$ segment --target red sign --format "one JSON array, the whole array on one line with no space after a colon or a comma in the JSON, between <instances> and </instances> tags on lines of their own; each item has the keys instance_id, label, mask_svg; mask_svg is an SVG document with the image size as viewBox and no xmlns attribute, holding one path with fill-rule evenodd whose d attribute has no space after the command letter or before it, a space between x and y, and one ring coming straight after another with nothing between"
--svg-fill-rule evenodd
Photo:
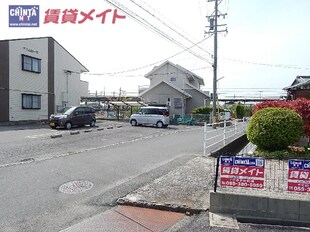
<instances>
[{"instance_id":1,"label":"red sign","mask_svg":"<svg viewBox=\"0 0 310 232\"><path fill-rule=\"evenodd\" d=\"M221 186L239 187L249 188L253 188L262 189L264 188L264 180L262 179L243 179L237 178L221 177L220 182L221 180Z\"/></svg>"},{"instance_id":2,"label":"red sign","mask_svg":"<svg viewBox=\"0 0 310 232\"><path fill-rule=\"evenodd\" d=\"M221 175L238 176L249 177L253 177L264 178L264 167L254 167L248 166L250 167L244 166L223 166L222 164L221 169Z\"/></svg>"},{"instance_id":3,"label":"red sign","mask_svg":"<svg viewBox=\"0 0 310 232\"><path fill-rule=\"evenodd\" d=\"M304 183L292 182L288 182L288 191L297 192L310 193L310 182L308 183Z\"/></svg>"},{"instance_id":4,"label":"red sign","mask_svg":"<svg viewBox=\"0 0 310 232\"><path fill-rule=\"evenodd\" d=\"M221 157L220 176L220 186L231 187L238 187L258 189L264 189L265 160L261 158L256 158L234 157Z\"/></svg>"},{"instance_id":5,"label":"red sign","mask_svg":"<svg viewBox=\"0 0 310 232\"><path fill-rule=\"evenodd\" d=\"M293 159L288 161L288 186L287 190L291 192L310 193L310 160L297 160Z\"/></svg>"},{"instance_id":6,"label":"red sign","mask_svg":"<svg viewBox=\"0 0 310 232\"><path fill-rule=\"evenodd\" d=\"M289 169L288 175L288 179L291 180L301 180L305 181L306 180L310 180L310 170L299 170Z\"/></svg>"}]
</instances>

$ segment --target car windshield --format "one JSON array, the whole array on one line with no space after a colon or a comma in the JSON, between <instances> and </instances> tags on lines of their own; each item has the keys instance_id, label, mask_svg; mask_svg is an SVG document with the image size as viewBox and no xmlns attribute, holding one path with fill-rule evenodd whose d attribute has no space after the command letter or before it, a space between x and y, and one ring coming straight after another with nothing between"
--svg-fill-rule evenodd
<instances>
[{"instance_id":1,"label":"car windshield","mask_svg":"<svg viewBox=\"0 0 310 232\"><path fill-rule=\"evenodd\" d=\"M70 108L62 114L66 115L70 115L76 108L77 107L74 107Z\"/></svg>"},{"instance_id":2,"label":"car windshield","mask_svg":"<svg viewBox=\"0 0 310 232\"><path fill-rule=\"evenodd\" d=\"M63 107L65 108L61 108L58 112L59 113L63 113L67 111L67 110L71 108L69 107Z\"/></svg>"}]
</instances>

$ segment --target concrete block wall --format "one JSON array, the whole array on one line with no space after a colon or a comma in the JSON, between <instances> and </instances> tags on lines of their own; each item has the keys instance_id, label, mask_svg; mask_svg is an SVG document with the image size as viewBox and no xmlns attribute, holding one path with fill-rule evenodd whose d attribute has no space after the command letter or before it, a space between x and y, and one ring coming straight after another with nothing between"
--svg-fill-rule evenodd
<instances>
[{"instance_id":1,"label":"concrete block wall","mask_svg":"<svg viewBox=\"0 0 310 232\"><path fill-rule=\"evenodd\" d=\"M231 214L241 218L258 218L262 220L271 220L284 222L279 224L289 224L295 223L310 224L310 201L301 200L295 199L286 199L274 198L266 196L257 196L237 194L232 193L216 192L210 192L210 206L209 211L214 213Z\"/></svg>"}]
</instances>

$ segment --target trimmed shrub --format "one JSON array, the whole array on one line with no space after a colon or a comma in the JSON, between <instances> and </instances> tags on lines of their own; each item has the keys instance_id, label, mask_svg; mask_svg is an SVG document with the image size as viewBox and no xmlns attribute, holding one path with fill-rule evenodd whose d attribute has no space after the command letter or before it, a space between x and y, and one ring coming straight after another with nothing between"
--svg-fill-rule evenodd
<instances>
[{"instance_id":1,"label":"trimmed shrub","mask_svg":"<svg viewBox=\"0 0 310 232\"><path fill-rule=\"evenodd\" d=\"M258 148L269 151L273 151L287 149L288 146L298 142L303 134L303 124L302 119L297 113L292 110L285 108L265 108L256 112L252 117L249 123L246 133L248 140L259 147Z\"/></svg>"},{"instance_id":2,"label":"trimmed shrub","mask_svg":"<svg viewBox=\"0 0 310 232\"><path fill-rule=\"evenodd\" d=\"M254 113L259 110L264 108L271 107L282 108L286 108L294 110L296 112L302 117L304 126L304 135L310 137L310 99L300 98L297 99L292 101L284 102L286 101L268 101L261 103L258 104L254 106Z\"/></svg>"}]
</instances>

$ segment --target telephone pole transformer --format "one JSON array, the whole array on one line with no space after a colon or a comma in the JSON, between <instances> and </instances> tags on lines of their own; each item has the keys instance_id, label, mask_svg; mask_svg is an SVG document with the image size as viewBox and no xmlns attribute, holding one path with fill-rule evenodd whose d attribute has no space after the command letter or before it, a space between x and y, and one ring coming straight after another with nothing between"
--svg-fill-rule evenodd
<instances>
[{"instance_id":1,"label":"telephone pole transformer","mask_svg":"<svg viewBox=\"0 0 310 232\"><path fill-rule=\"evenodd\" d=\"M226 26L226 24L220 25L218 25L218 18L222 16L224 19L227 14L223 14L219 13L218 8L219 5L218 0L208 0L208 2L215 2L214 13L207 17L210 24L207 26L209 29L208 34L214 34L214 47L213 66L212 64L213 70L213 83L212 110L212 122L215 123L216 121L216 110L217 90L217 60L218 58L217 53L218 43L217 45L218 37L218 33L221 32L227 32L227 28L224 30L218 30L218 27ZM213 124L213 128L217 128L215 124Z\"/></svg>"}]
</instances>

